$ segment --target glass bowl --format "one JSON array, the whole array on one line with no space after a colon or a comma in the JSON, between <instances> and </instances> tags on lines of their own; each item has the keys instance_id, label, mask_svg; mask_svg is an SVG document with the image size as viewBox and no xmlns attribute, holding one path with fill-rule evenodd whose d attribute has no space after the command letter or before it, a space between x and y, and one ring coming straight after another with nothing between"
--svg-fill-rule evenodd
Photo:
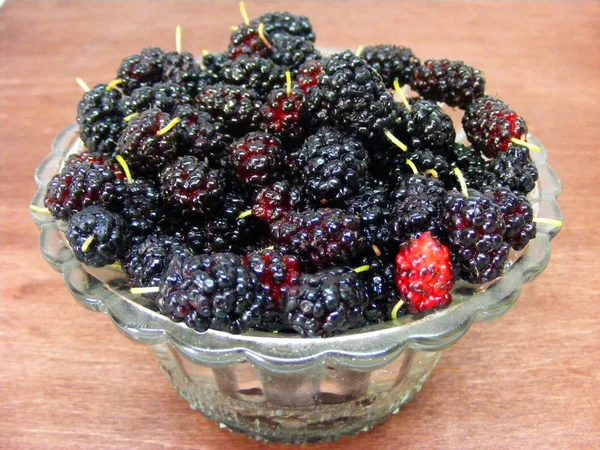
<instances>
[{"instance_id":1,"label":"glass bowl","mask_svg":"<svg viewBox=\"0 0 600 450\"><path fill-rule=\"evenodd\" d=\"M122 334L136 342L148 345L175 388L191 407L218 422L220 426L260 439L293 443L334 440L342 436L367 430L395 412L419 391L445 349L465 334L473 322L492 319L506 312L519 297L523 284L532 280L544 270L550 259L550 241L561 228L539 223L537 236L524 251L512 254L510 266L503 277L486 285L457 284L454 289L452 306L426 316L404 316L398 319L329 338L305 339L282 334L255 332L237 335L211 330L199 333L158 313L150 301L130 293L122 271L108 267L95 269L84 266L75 259L64 238L64 224L41 212L31 212L33 219L40 229L39 247L44 258L58 271L63 273L66 286L78 302L87 309L108 315ZM529 195L537 217L563 220L556 199L560 192L560 181L546 162L546 152L534 136L529 136L527 140L543 149L531 155L540 173L537 188ZM58 172L67 156L83 149L77 133L77 125L73 124L61 132L54 140L51 153L36 170L35 178L38 188L32 203L42 208L45 188L49 180Z\"/></svg>"}]
</instances>

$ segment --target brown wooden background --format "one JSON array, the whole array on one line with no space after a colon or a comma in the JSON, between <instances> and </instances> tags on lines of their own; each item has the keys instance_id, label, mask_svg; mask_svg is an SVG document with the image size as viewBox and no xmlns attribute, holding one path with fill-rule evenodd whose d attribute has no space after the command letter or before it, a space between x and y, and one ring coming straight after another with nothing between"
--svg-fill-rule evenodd
<instances>
[{"instance_id":1,"label":"brown wooden background","mask_svg":"<svg viewBox=\"0 0 600 450\"><path fill-rule=\"evenodd\" d=\"M335 48L387 42L411 46L419 57L462 59L485 70L489 92L501 96L527 119L531 130L549 149L551 162L565 183L561 200L566 226L553 245L553 258L547 271L526 289L514 308L500 320L477 325L447 352L417 398L386 423L367 433L314 449L370 448L393 449L420 448L532 449L537 448L600 448L600 279L599 273L600 179L600 2L316 2L248 1L250 15L283 8L312 17L321 46ZM236 1L163 2L67 2L10 0L0 11L1 53L0 99L1 211L1 348L0 447L8 449L172 449L277 448L217 429L214 423L191 411L172 389L147 349L121 337L106 317L85 311L70 298L60 278L42 259L37 250L37 231L26 210L34 190L33 173L56 133L74 120L75 106L82 93L73 78L79 75L91 84L112 80L121 58L151 44L172 49L175 24L184 26L184 48L198 54L202 49L219 50L225 47L229 26L240 22Z\"/></svg>"}]
</instances>

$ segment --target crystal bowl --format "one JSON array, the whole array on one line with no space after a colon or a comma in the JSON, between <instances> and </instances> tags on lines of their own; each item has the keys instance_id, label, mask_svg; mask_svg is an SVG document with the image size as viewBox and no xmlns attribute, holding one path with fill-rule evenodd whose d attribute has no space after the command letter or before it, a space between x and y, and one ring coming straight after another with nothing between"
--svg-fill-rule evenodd
<instances>
[{"instance_id":1,"label":"crystal bowl","mask_svg":"<svg viewBox=\"0 0 600 450\"><path fill-rule=\"evenodd\" d=\"M41 212L31 212L33 219L40 229L39 247L46 261L64 276L66 287L80 304L90 310L107 314L122 334L136 342L148 345L175 388L191 407L218 422L220 426L244 433L254 438L292 443L333 440L342 436L366 430L396 412L418 392L439 359L443 350L465 334L473 322L492 319L506 312L519 297L523 284L532 280L544 270L550 259L550 241L561 228L539 223L537 236L524 251L512 254L510 265L503 277L485 285L457 284L453 291L453 303L449 308L424 316L404 316L398 319L329 338L305 339L288 335L258 332L235 335L213 330L199 333L160 314L148 300L130 293L122 271L108 267L97 269L86 267L75 259L64 237L64 224ZM561 188L559 179L546 162L546 152L534 136L528 136L530 142L541 147L541 152L531 154L540 174L536 189L529 196L537 217L563 220L556 200ZM36 170L35 178L38 188L32 203L42 208L46 184L59 170L68 155L82 150L82 142L78 139L77 125L73 124L61 132L54 140L51 153Z\"/></svg>"}]
</instances>

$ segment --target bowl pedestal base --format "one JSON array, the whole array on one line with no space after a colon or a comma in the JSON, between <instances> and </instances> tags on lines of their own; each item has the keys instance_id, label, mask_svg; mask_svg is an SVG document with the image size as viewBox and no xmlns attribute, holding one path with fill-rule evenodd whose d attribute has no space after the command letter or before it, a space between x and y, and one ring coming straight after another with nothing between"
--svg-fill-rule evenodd
<instances>
[{"instance_id":1,"label":"bowl pedestal base","mask_svg":"<svg viewBox=\"0 0 600 450\"><path fill-rule=\"evenodd\" d=\"M402 405L410 401L419 390L441 356L441 351L426 352L406 349L387 365L370 371L349 369L334 364L318 365L301 372L282 372L257 366L246 361L220 366L212 364L202 365L190 360L168 344L151 346L160 365L182 397L187 400L191 408L218 422L220 427L246 434L256 439L278 442L295 443L329 441L368 430L391 415L397 413Z\"/></svg>"}]
</instances>

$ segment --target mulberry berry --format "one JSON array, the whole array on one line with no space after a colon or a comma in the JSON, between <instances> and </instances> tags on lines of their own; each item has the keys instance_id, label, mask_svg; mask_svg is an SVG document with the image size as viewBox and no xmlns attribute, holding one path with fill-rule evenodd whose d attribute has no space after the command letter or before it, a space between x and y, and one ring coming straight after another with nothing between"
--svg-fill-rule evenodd
<instances>
[{"instance_id":1,"label":"mulberry berry","mask_svg":"<svg viewBox=\"0 0 600 450\"><path fill-rule=\"evenodd\" d=\"M277 138L270 134L262 132L252 132L234 143L231 152L231 157L235 168L239 177L247 183L254 185L265 185L281 177L282 172L285 164L285 155L280 142Z\"/></svg>"},{"instance_id":2,"label":"mulberry berry","mask_svg":"<svg viewBox=\"0 0 600 450\"><path fill-rule=\"evenodd\" d=\"M226 188L224 173L218 169L211 170L205 163L192 156L185 156L177 159L165 167L160 175L162 195L167 207L183 217L200 217L209 215L217 210L222 203Z\"/></svg>"},{"instance_id":3,"label":"mulberry berry","mask_svg":"<svg viewBox=\"0 0 600 450\"><path fill-rule=\"evenodd\" d=\"M502 275L509 252L509 246L504 240L506 225L500 207L477 191L469 190L469 197L464 197L460 192L454 191L448 192L443 199L441 211L441 221L449 241L449 246L456 259L461 277L472 283L481 283L490 281Z\"/></svg>"},{"instance_id":4,"label":"mulberry berry","mask_svg":"<svg viewBox=\"0 0 600 450\"><path fill-rule=\"evenodd\" d=\"M343 269L326 270L313 274L303 274L297 286L290 287L285 302L285 308L290 326L299 334L304 337L328 337L366 324L365 310L367 309L369 301L367 297L365 287L356 273Z\"/></svg>"},{"instance_id":5,"label":"mulberry berry","mask_svg":"<svg viewBox=\"0 0 600 450\"><path fill-rule=\"evenodd\" d=\"M115 174L107 166L85 163L77 165L66 165L61 172L53 177L48 184L44 201L45 205L56 220L68 220L76 213L92 205L104 206L110 209L115 205L125 189L124 182L116 178Z\"/></svg>"},{"instance_id":6,"label":"mulberry berry","mask_svg":"<svg viewBox=\"0 0 600 450\"><path fill-rule=\"evenodd\" d=\"M276 136L289 145L293 145L301 141L306 135L310 121L307 98L305 93L301 90L297 89L277 89L270 92L261 111L263 117L262 128L263 130Z\"/></svg>"},{"instance_id":7,"label":"mulberry berry","mask_svg":"<svg viewBox=\"0 0 600 450\"><path fill-rule=\"evenodd\" d=\"M158 135L159 131L167 126L171 121L171 116L156 109L150 109L131 119L121 135L117 145L117 154L121 155L128 164L130 169L135 176L153 177L167 164L175 158L178 152L177 144L178 140L177 127L162 135Z\"/></svg>"},{"instance_id":8,"label":"mulberry berry","mask_svg":"<svg viewBox=\"0 0 600 450\"><path fill-rule=\"evenodd\" d=\"M466 110L462 120L462 124L467 137L474 147L490 158L495 158L498 154L507 150L511 143L512 138L520 138L528 132L526 123L521 117L500 99L484 96L474 101Z\"/></svg>"},{"instance_id":9,"label":"mulberry berry","mask_svg":"<svg viewBox=\"0 0 600 450\"><path fill-rule=\"evenodd\" d=\"M414 70L420 65L420 61L414 54L410 48L403 47L392 45L379 45L375 46L366 46L360 55L367 63L371 67L380 74L386 86L391 89L396 78L401 85L409 84L412 79Z\"/></svg>"},{"instance_id":10,"label":"mulberry berry","mask_svg":"<svg viewBox=\"0 0 600 450\"><path fill-rule=\"evenodd\" d=\"M506 224L506 232L503 240L516 250L522 250L536 235L536 226L533 222L533 209L526 197L514 193L509 189L505 187L496 189L488 188L483 190L482 194L491 200L499 206Z\"/></svg>"},{"instance_id":11,"label":"mulberry berry","mask_svg":"<svg viewBox=\"0 0 600 450\"><path fill-rule=\"evenodd\" d=\"M126 252L123 267L131 287L157 287L172 258L178 255L192 256L193 252L183 241L181 237L162 233L150 234L146 239L139 244L135 244ZM158 297L154 292L149 294L144 294L145 297L152 298Z\"/></svg>"},{"instance_id":12,"label":"mulberry berry","mask_svg":"<svg viewBox=\"0 0 600 450\"><path fill-rule=\"evenodd\" d=\"M136 89L142 86L150 86L162 80L165 62L165 54L160 48L145 48L139 53L129 56L123 60L117 72L117 78L122 79L121 89L125 95L129 95Z\"/></svg>"},{"instance_id":13,"label":"mulberry berry","mask_svg":"<svg viewBox=\"0 0 600 450\"><path fill-rule=\"evenodd\" d=\"M407 304L407 311L413 314L431 311L448 306L452 300L451 292L454 282L449 248L442 244L427 231L416 238L402 244L396 259L396 284L401 297Z\"/></svg>"},{"instance_id":14,"label":"mulberry berry","mask_svg":"<svg viewBox=\"0 0 600 450\"><path fill-rule=\"evenodd\" d=\"M237 334L241 333L259 324L264 313L264 300L257 287L258 281L255 275L246 268L239 257L231 253L216 253L212 255L198 255L191 257L176 257L172 259L168 269L162 279L160 295L157 302L160 311L173 321L182 322L196 331L203 332L210 328Z\"/></svg>"},{"instance_id":15,"label":"mulberry berry","mask_svg":"<svg viewBox=\"0 0 600 450\"><path fill-rule=\"evenodd\" d=\"M210 114L215 122L220 122L225 126L225 130L234 136L241 137L249 132L259 130L262 116L260 111L262 104L257 93L255 91L236 86L219 83L219 84L206 86L196 98L196 104L199 110Z\"/></svg>"},{"instance_id":16,"label":"mulberry berry","mask_svg":"<svg viewBox=\"0 0 600 450\"><path fill-rule=\"evenodd\" d=\"M93 153L104 154L112 154L115 149L117 141L121 132L125 126L124 115L122 108L120 104L121 94L117 89L111 89L107 90L107 85L96 85L91 91L85 93L77 108L77 121L79 125L79 131L80 137L88 150Z\"/></svg>"},{"instance_id":17,"label":"mulberry berry","mask_svg":"<svg viewBox=\"0 0 600 450\"><path fill-rule=\"evenodd\" d=\"M343 205L351 198L360 193L364 178L368 170L368 154L360 142L349 136L330 128L322 128L315 134L308 138L298 152L296 166L303 174L302 180L307 193L317 202L324 200L326 204Z\"/></svg>"},{"instance_id":18,"label":"mulberry berry","mask_svg":"<svg viewBox=\"0 0 600 450\"><path fill-rule=\"evenodd\" d=\"M101 206L91 206L75 214L71 219L65 235L76 258L87 266L100 267L114 263L123 256L126 249L128 229L125 220L119 215L111 212Z\"/></svg>"},{"instance_id":19,"label":"mulberry berry","mask_svg":"<svg viewBox=\"0 0 600 450\"><path fill-rule=\"evenodd\" d=\"M124 113L128 116L134 113L140 113L153 108L169 114L173 114L177 106L190 103L191 99L186 90L180 85L170 82L161 82L150 86L143 86L134 90L129 97L123 98L121 102Z\"/></svg>"},{"instance_id":20,"label":"mulberry berry","mask_svg":"<svg viewBox=\"0 0 600 450\"><path fill-rule=\"evenodd\" d=\"M292 212L282 219L271 224L271 237L286 254L295 254L301 256L306 268L314 267L322 269L336 265L352 265L361 255L365 246L365 240L361 233L360 220L355 216L344 213L341 209L327 209L307 210L303 212Z\"/></svg>"},{"instance_id":21,"label":"mulberry berry","mask_svg":"<svg viewBox=\"0 0 600 450\"><path fill-rule=\"evenodd\" d=\"M279 181L263 188L257 194L254 205L252 207L252 212L254 216L268 223L271 223L284 217L290 212L304 209L307 203L302 189L298 186L293 185L286 181Z\"/></svg>"},{"instance_id":22,"label":"mulberry berry","mask_svg":"<svg viewBox=\"0 0 600 450\"><path fill-rule=\"evenodd\" d=\"M467 65L460 61L443 60L428 60L414 70L414 76L411 85L413 89L426 99L445 103L450 106L464 108L476 99L484 95L485 87L485 79L480 70Z\"/></svg>"}]
</instances>

